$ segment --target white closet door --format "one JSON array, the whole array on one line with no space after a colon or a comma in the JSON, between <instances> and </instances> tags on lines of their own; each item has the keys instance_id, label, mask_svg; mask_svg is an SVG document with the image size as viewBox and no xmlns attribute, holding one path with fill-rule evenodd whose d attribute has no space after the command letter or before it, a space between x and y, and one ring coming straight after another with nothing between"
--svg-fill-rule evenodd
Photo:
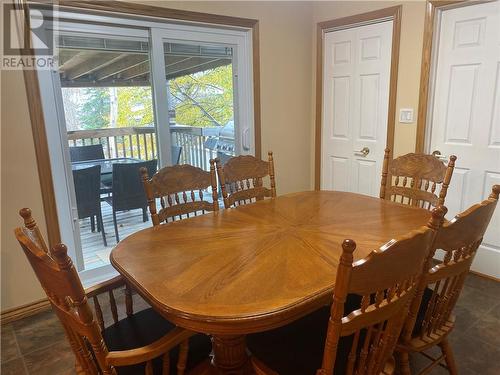
<instances>
[{"instance_id":1,"label":"white closet door","mask_svg":"<svg viewBox=\"0 0 500 375\"><path fill-rule=\"evenodd\" d=\"M500 183L500 9L498 1L443 11L440 26L434 100L431 121L432 128L429 152L437 150L446 156L454 153L458 157L455 170L446 201L450 218L490 195L492 185ZM479 272L500 278L500 208L497 209L472 268Z\"/></svg>"},{"instance_id":2,"label":"white closet door","mask_svg":"<svg viewBox=\"0 0 500 375\"><path fill-rule=\"evenodd\" d=\"M324 41L324 63L322 141L322 152L321 189L349 191L374 196L378 195L381 168L387 135L387 127L393 22L386 21L380 23L326 33Z\"/></svg>"}]
</instances>

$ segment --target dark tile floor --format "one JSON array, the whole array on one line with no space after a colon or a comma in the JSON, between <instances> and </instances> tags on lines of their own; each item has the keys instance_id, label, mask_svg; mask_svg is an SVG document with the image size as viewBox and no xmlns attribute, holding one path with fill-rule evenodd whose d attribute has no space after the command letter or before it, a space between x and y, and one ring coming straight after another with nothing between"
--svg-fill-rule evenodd
<instances>
[{"instance_id":1,"label":"dark tile floor","mask_svg":"<svg viewBox=\"0 0 500 375\"><path fill-rule=\"evenodd\" d=\"M500 375L500 283L479 277L471 274L468 279L455 311L457 322L456 328L449 338L454 351L461 375ZM1 375L59 375L74 374L74 358L60 325L52 311L46 311L1 327ZM421 369L427 364L427 360L421 356L411 357L413 370ZM143 309L146 305L138 296L134 296L134 305L136 311ZM438 367L433 370L432 374L448 374L445 369ZM119 304L123 306L123 296L116 299ZM109 323L109 315L104 318ZM122 317L124 312L120 311Z\"/></svg>"}]
</instances>

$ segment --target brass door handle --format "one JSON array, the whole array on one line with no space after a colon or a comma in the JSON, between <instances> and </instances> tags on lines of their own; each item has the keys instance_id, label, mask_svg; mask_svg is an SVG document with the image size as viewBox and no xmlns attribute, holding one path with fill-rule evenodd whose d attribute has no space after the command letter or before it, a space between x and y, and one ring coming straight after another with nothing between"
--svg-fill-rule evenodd
<instances>
[{"instance_id":1,"label":"brass door handle","mask_svg":"<svg viewBox=\"0 0 500 375\"><path fill-rule=\"evenodd\" d=\"M370 152L370 149L367 147L363 147L361 150L355 151L354 152L355 155L366 157Z\"/></svg>"}]
</instances>

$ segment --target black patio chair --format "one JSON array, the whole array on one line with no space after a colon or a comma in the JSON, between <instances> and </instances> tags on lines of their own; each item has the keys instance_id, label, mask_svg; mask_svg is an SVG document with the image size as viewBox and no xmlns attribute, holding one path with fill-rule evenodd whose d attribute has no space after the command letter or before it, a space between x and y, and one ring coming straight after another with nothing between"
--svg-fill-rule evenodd
<instances>
[{"instance_id":1,"label":"black patio chair","mask_svg":"<svg viewBox=\"0 0 500 375\"><path fill-rule=\"evenodd\" d=\"M171 146L171 154L172 160L171 158L172 165L178 165L180 161L180 159L182 148L181 146Z\"/></svg>"},{"instance_id":2,"label":"black patio chair","mask_svg":"<svg viewBox=\"0 0 500 375\"><path fill-rule=\"evenodd\" d=\"M80 219L91 217L91 230L94 231L93 219L94 221L94 216L97 217L97 227L101 233L104 245L107 246L107 242L103 225L101 206L100 193L101 181L100 183L101 173L100 174L101 168L99 165L77 170L73 170L73 176L77 207L78 217Z\"/></svg>"},{"instance_id":3,"label":"black patio chair","mask_svg":"<svg viewBox=\"0 0 500 375\"><path fill-rule=\"evenodd\" d=\"M69 147L70 153L71 162L79 162L83 161L94 160L105 159L105 157L102 144L94 144L96 145L79 146L75 146ZM106 174L101 176L101 183L105 186L111 186L111 175ZM105 193L107 191L102 190L101 193Z\"/></svg>"},{"instance_id":4,"label":"black patio chair","mask_svg":"<svg viewBox=\"0 0 500 375\"><path fill-rule=\"evenodd\" d=\"M72 162L103 159L105 158L102 144L94 144L96 145L79 146L69 147L70 153L70 157Z\"/></svg>"},{"instance_id":5,"label":"black patio chair","mask_svg":"<svg viewBox=\"0 0 500 375\"><path fill-rule=\"evenodd\" d=\"M141 167L145 167L149 175L153 175L156 171L157 167L157 159L147 161L134 163L119 163L113 164L112 183L112 196L104 200L112 206L113 217L116 241L119 242L119 238L116 212L121 211L126 211L136 209L142 209L144 222L148 221L147 208L148 205L140 173L139 171Z\"/></svg>"}]
</instances>

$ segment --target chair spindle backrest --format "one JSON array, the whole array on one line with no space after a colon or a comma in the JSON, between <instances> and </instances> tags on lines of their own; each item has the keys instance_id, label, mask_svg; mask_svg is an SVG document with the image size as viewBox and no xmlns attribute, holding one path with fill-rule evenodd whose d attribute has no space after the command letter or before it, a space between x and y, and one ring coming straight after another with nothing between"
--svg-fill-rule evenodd
<instances>
[{"instance_id":1,"label":"chair spindle backrest","mask_svg":"<svg viewBox=\"0 0 500 375\"><path fill-rule=\"evenodd\" d=\"M400 203L428 209L435 207L444 205L448 187L451 181L456 159L456 156L451 155L447 167L443 162L433 155L411 153L398 157L390 162L390 149L386 149L384 157L381 183L380 194L380 198ZM439 195L437 195L437 185L441 185Z\"/></svg>"},{"instance_id":2,"label":"chair spindle backrest","mask_svg":"<svg viewBox=\"0 0 500 375\"><path fill-rule=\"evenodd\" d=\"M464 282L493 214L499 198L500 190L500 185L494 185L488 199L471 207L458 215L449 222L444 223L439 230L434 243L431 255L425 265L425 271L418 288L403 332L403 340L409 341L414 333L418 333L423 338L441 332L446 332L451 315L463 288ZM432 294L427 305L421 326L415 327L424 291L428 286L432 290ZM436 251L444 252L443 260L433 266L431 263Z\"/></svg>"},{"instance_id":3,"label":"chair spindle backrest","mask_svg":"<svg viewBox=\"0 0 500 375\"><path fill-rule=\"evenodd\" d=\"M266 162L249 155L242 155L230 158L223 164L216 158L217 171L225 208L241 205L257 201L262 200L266 197L276 198L276 190L274 166L273 154L270 150L268 153L268 161ZM263 178L269 175L270 183L270 188L263 186Z\"/></svg>"},{"instance_id":4,"label":"chair spindle backrest","mask_svg":"<svg viewBox=\"0 0 500 375\"><path fill-rule=\"evenodd\" d=\"M218 199L217 184L214 160L210 160L210 173L201 169L188 164L170 166L162 168L150 178L147 169L143 168L141 170L142 179L147 198L153 225L158 225L164 221L180 219L205 213L207 211L215 211L219 210ZM161 209L157 212L156 199L160 199ZM211 194L211 201L205 199L205 194ZM211 188L211 192L208 192L208 188Z\"/></svg>"},{"instance_id":5,"label":"chair spindle backrest","mask_svg":"<svg viewBox=\"0 0 500 375\"><path fill-rule=\"evenodd\" d=\"M31 215L31 211L26 208L19 211L24 220L24 227L15 229L15 235L31 265L54 310L61 322L81 370L86 374L116 374L115 370L106 364L105 359L108 352L101 333L101 328L96 320L88 302L87 297L76 270L69 256L65 245L59 244L50 249L45 244L38 227Z\"/></svg>"},{"instance_id":6,"label":"chair spindle backrest","mask_svg":"<svg viewBox=\"0 0 500 375\"><path fill-rule=\"evenodd\" d=\"M352 240L344 240L342 246L343 250L338 267L323 359L322 368L317 371L317 375L332 375L335 367L338 344L341 337L351 336L353 339L349 351L346 374L380 374L394 350L418 282L422 272L424 262L428 256L438 227L444 214L443 210L438 208L433 211L432 217L428 225L389 242L363 259L353 263L353 253L357 244ZM355 294L361 296L361 307L344 317L344 307L348 294Z\"/></svg>"}]
</instances>

